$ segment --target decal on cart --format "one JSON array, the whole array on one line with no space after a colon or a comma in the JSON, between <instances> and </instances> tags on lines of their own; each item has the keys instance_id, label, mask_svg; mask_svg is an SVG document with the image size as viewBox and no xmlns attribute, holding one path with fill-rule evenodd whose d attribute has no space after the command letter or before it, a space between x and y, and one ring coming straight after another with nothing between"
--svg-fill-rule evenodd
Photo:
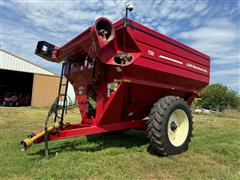
<instances>
[{"instance_id":1,"label":"decal on cart","mask_svg":"<svg viewBox=\"0 0 240 180\"><path fill-rule=\"evenodd\" d=\"M108 83L107 86L107 97L110 97L111 94L116 91L119 84L120 83L114 82L110 82L112 83Z\"/></svg>"},{"instance_id":2,"label":"decal on cart","mask_svg":"<svg viewBox=\"0 0 240 180\"><path fill-rule=\"evenodd\" d=\"M155 52L151 50L148 50L148 55L153 56L154 56Z\"/></svg>"},{"instance_id":3,"label":"decal on cart","mask_svg":"<svg viewBox=\"0 0 240 180\"><path fill-rule=\"evenodd\" d=\"M207 74L208 71L205 69L194 65L190 63L187 63L186 66L193 69L203 72L205 72Z\"/></svg>"},{"instance_id":4,"label":"decal on cart","mask_svg":"<svg viewBox=\"0 0 240 180\"><path fill-rule=\"evenodd\" d=\"M79 93L78 91L79 95L83 95L84 91L84 87L82 86L79 87Z\"/></svg>"},{"instance_id":5,"label":"decal on cart","mask_svg":"<svg viewBox=\"0 0 240 180\"><path fill-rule=\"evenodd\" d=\"M159 55L159 57L169 61L174 62L179 64L183 64L184 63L178 60L174 59L161 55Z\"/></svg>"}]
</instances>

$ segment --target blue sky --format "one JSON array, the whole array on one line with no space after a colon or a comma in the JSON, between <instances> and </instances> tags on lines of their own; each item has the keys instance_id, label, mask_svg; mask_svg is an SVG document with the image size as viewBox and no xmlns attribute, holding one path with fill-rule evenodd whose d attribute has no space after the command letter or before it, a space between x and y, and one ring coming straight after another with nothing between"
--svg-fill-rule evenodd
<instances>
[{"instance_id":1,"label":"blue sky","mask_svg":"<svg viewBox=\"0 0 240 180\"><path fill-rule=\"evenodd\" d=\"M163 1L159 0L132 0L135 7L129 17L134 20L188 45L207 54L211 57L211 82L220 82L239 92L240 93L240 20L240 0L211 0L207 1L193 0L181 1L167 0ZM106 17L110 19L114 22L123 17L125 1L121 0L117 1L105 0L107 1L93 0L75 1L71 0L67 1L56 1L34 0L28 1L24 0L14 1L7 1L1 0L1 48L15 54L55 72L60 72L60 65L42 60L42 59L33 54L38 40L45 40L56 45L62 45L68 41L88 27L91 26L98 17Z\"/></svg>"}]
</instances>

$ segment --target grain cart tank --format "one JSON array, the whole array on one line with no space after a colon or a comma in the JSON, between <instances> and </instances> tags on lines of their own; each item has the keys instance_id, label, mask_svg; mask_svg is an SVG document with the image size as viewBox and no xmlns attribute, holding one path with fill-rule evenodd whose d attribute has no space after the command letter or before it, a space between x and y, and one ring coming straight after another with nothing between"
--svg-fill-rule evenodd
<instances>
[{"instance_id":1,"label":"grain cart tank","mask_svg":"<svg viewBox=\"0 0 240 180\"><path fill-rule=\"evenodd\" d=\"M64 123L63 118L58 118L56 111L51 111L55 113L55 120L53 126L46 126L44 131L34 134L21 142L23 149L27 149L32 143L93 134L131 129L139 129L146 130L153 150L161 155L168 155L177 154L187 150L192 134L192 117L189 107L193 100L202 89L208 85L210 72L210 57L198 51L153 30L129 19L124 18L112 24L111 21L105 18L99 18L94 24L76 37L61 47L53 45L44 41L39 41L35 53L46 60L58 63L63 62L65 66L62 71L62 73L74 87L78 106L81 114L81 121L77 124ZM59 109L59 104L55 105L55 109Z\"/></svg>"}]
</instances>

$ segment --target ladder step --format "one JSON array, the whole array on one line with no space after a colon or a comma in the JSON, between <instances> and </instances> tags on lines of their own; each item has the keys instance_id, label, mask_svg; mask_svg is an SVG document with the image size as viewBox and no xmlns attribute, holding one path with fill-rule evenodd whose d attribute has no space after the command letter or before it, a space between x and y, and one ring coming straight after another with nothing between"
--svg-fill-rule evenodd
<instances>
[{"instance_id":1,"label":"ladder step","mask_svg":"<svg viewBox=\"0 0 240 180\"><path fill-rule=\"evenodd\" d=\"M64 94L63 98L64 96L64 102L62 106L60 106L59 104L58 109L62 111L61 112L60 117L59 115L55 115L54 119L56 120L58 118L59 120L60 118L62 122L63 121L65 110L66 106L67 106L65 101L66 101L67 94L67 90L69 81L67 80L63 82L64 77L65 75L69 75L71 67L71 62L66 62L62 64L62 68L61 73L59 87L58 92L58 96L60 96L62 91L63 86L65 86ZM65 69L66 67L67 69L67 73L64 73Z\"/></svg>"}]
</instances>

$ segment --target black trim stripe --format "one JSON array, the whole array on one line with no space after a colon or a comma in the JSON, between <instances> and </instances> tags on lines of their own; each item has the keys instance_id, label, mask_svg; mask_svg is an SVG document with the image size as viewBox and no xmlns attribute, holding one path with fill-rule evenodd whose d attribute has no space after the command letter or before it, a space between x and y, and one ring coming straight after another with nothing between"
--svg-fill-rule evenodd
<instances>
[{"instance_id":1,"label":"black trim stripe","mask_svg":"<svg viewBox=\"0 0 240 180\"><path fill-rule=\"evenodd\" d=\"M128 26L139 31L155 38L160 40L164 42L172 45L188 52L202 58L208 60L209 62L209 59L198 54L187 49L173 43L169 41L154 35L140 29L136 27L131 24L127 24L127 26Z\"/></svg>"}]
</instances>

